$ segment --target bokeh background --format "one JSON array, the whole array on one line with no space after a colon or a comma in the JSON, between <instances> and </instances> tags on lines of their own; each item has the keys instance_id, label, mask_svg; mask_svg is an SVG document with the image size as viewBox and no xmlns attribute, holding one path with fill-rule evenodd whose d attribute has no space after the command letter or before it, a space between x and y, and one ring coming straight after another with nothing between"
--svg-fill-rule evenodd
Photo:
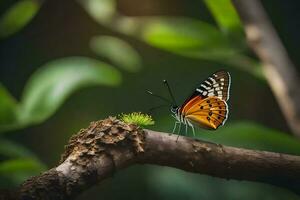
<instances>
[{"instance_id":1,"label":"bokeh background","mask_svg":"<svg viewBox=\"0 0 300 200\"><path fill-rule=\"evenodd\" d=\"M229 118L225 126L214 132L198 129L196 137L227 145L300 155L300 142L290 131L275 99L261 71L260 62L250 50L246 42L241 23L229 0L94 0L44 0L1 0L0 5L0 173L0 188L13 188L28 178L56 165L69 137L92 122L110 116L137 111L148 113L151 108L165 103L146 94L147 89L168 98L167 90L162 83L163 78L168 80L178 102L183 102L200 82L216 70L225 69L232 74L232 82ZM252 199L300 199L299 197L287 190L269 185L244 181L225 180L186 172L166 167L144 165L131 167L118 172L111 178L83 193L78 199ZM300 1L263 0L263 4L296 67L300 65L300 19ZM156 122L152 129L168 132L172 131L174 122L168 107L154 110L150 113Z\"/></svg>"}]
</instances>

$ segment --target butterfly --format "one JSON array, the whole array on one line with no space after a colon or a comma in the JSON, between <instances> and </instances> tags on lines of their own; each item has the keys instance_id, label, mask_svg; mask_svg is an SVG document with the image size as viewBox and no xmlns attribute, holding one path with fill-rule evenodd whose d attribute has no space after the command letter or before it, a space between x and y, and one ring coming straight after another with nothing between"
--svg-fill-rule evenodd
<instances>
[{"instance_id":1,"label":"butterfly","mask_svg":"<svg viewBox=\"0 0 300 200\"><path fill-rule=\"evenodd\" d=\"M224 70L221 70L216 72L211 75L198 86L190 97L186 99L184 103L180 106L175 105L171 107L171 111L176 121L174 126L173 133L175 132L177 125L179 125L179 131L180 133L181 124L184 124L186 128L186 134L189 125L192 129L194 134L194 124L202 128L212 130L216 130L219 126L224 125L228 117L229 112L227 102L229 98L229 93L231 82L231 78L230 73ZM172 98L174 99L173 95L167 82L165 81L167 85Z\"/></svg>"},{"instance_id":2,"label":"butterfly","mask_svg":"<svg viewBox=\"0 0 300 200\"><path fill-rule=\"evenodd\" d=\"M170 87L167 81L165 79L164 82L168 89L170 95L173 101L159 95L155 94L150 91L146 91L151 95L157 97L166 102L172 105L171 108L172 116L176 119L173 131L173 134L179 124L178 133L180 133L181 129L181 125L184 124L187 132L189 127L191 127L195 136L194 124L202 128L212 130L216 130L219 126L224 125L228 117L229 110L228 107L227 102L229 98L229 94L231 82L231 77L228 71L223 70L219 70L211 75L198 86L189 98L187 98L181 106L177 106L176 102ZM161 107L166 105L164 105L152 108L153 109Z\"/></svg>"}]
</instances>

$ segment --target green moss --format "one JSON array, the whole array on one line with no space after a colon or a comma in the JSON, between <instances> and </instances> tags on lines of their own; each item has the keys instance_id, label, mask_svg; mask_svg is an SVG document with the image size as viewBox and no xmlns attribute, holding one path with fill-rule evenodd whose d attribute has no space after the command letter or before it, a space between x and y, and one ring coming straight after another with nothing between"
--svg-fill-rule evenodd
<instances>
[{"instance_id":1,"label":"green moss","mask_svg":"<svg viewBox=\"0 0 300 200\"><path fill-rule=\"evenodd\" d=\"M151 116L147 114L144 114L140 112L132 112L134 113L127 114L123 114L123 113L119 115L120 120L121 120L126 123L130 123L135 124L139 126L146 126L153 125L155 123Z\"/></svg>"}]
</instances>

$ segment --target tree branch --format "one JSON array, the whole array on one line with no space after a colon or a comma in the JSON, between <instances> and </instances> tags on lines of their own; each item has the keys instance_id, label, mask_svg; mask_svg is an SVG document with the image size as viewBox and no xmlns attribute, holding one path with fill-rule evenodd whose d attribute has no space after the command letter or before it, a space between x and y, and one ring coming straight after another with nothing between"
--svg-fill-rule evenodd
<instances>
[{"instance_id":1,"label":"tree branch","mask_svg":"<svg viewBox=\"0 0 300 200\"><path fill-rule=\"evenodd\" d=\"M290 127L294 134L298 137L300 137L300 108L299 104L300 100L300 92L299 88L300 82L299 76L295 67L289 58L288 54L265 12L262 5L259 0L232 0L233 3L243 23L249 45L260 59L263 65L263 70L266 78Z\"/></svg>"},{"instance_id":2,"label":"tree branch","mask_svg":"<svg viewBox=\"0 0 300 200\"><path fill-rule=\"evenodd\" d=\"M109 118L104 120L92 123L87 129L83 129L71 138L66 148L59 165L40 175L32 178L28 180L20 186L19 195L20 199L53 199L57 200L64 199L74 199L80 192L112 175L116 171L134 164L153 164L173 167L187 171L209 175L221 178L254 181L262 182L275 185L285 187L299 193L300 185L300 157L291 155L261 151L249 150L225 146L193 139L181 136L177 142L177 136L164 133L141 129L134 125L129 125L113 118Z\"/></svg>"}]
</instances>

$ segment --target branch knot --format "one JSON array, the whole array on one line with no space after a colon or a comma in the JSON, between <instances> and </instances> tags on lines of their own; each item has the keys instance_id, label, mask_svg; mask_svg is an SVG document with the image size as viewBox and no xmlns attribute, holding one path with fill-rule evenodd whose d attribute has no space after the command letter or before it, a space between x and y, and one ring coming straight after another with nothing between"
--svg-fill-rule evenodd
<instances>
[{"instance_id":1,"label":"branch knot","mask_svg":"<svg viewBox=\"0 0 300 200\"><path fill-rule=\"evenodd\" d=\"M91 122L90 126L86 129L82 129L75 135L70 138L68 145L65 146L65 151L61 158L60 164L61 163L72 154L78 155L74 157L85 157L94 156L107 150L111 148L122 146L133 147L132 151L135 153L139 153L144 152L144 132L141 128L134 124L127 124L119 120L114 117L109 117L109 118L95 122ZM78 163L78 159L73 159L76 160Z\"/></svg>"}]
</instances>

